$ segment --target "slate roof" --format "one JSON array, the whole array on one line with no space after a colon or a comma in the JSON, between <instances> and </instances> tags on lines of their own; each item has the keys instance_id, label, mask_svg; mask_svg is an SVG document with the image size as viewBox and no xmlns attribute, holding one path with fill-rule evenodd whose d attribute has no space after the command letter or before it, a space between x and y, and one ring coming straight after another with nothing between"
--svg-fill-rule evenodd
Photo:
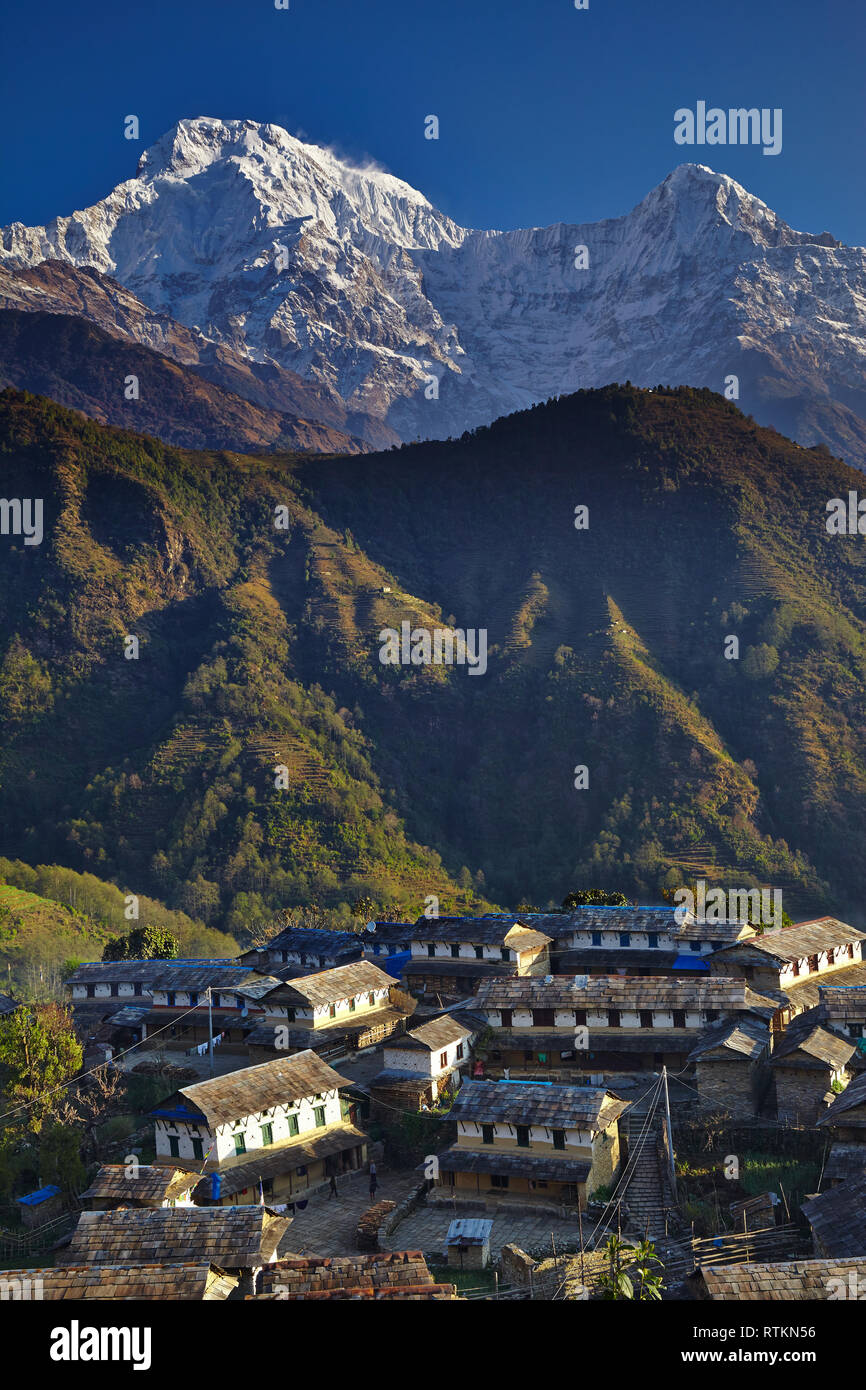
<instances>
[{"instance_id":1,"label":"slate roof","mask_svg":"<svg viewBox=\"0 0 866 1390\"><path fill-rule=\"evenodd\" d=\"M216 1170L221 1175L220 1197L229 1197L248 1188L258 1189L259 1179L266 1180L290 1172L333 1154L355 1149L367 1142L367 1135L347 1122L326 1129L312 1132L246 1154L243 1162L230 1160L228 1164L216 1166L199 1180L197 1175L196 1201L210 1200L212 1191L211 1172Z\"/></svg>"},{"instance_id":2,"label":"slate roof","mask_svg":"<svg viewBox=\"0 0 866 1390\"><path fill-rule=\"evenodd\" d=\"M0 993L0 1015L5 1015L14 1012L19 1006L18 1002L8 995Z\"/></svg>"},{"instance_id":3,"label":"slate roof","mask_svg":"<svg viewBox=\"0 0 866 1390\"><path fill-rule=\"evenodd\" d=\"M311 1050L297 1053L179 1088L176 1094L183 1097L204 1116L211 1127L257 1114L275 1105L284 1105L306 1097L338 1089L349 1083ZM164 1107L160 1105L151 1113L158 1114Z\"/></svg>"},{"instance_id":4,"label":"slate roof","mask_svg":"<svg viewBox=\"0 0 866 1390\"><path fill-rule=\"evenodd\" d=\"M824 1183L829 1186L856 1176L866 1171L866 1143L833 1143L824 1171Z\"/></svg>"},{"instance_id":5,"label":"slate roof","mask_svg":"<svg viewBox=\"0 0 866 1390\"><path fill-rule=\"evenodd\" d=\"M106 1015L104 1021L106 1026L117 1027L130 1027L137 1026L152 1015L153 1009L150 1003L139 1005L127 1004L116 1012Z\"/></svg>"},{"instance_id":6,"label":"slate roof","mask_svg":"<svg viewBox=\"0 0 866 1390\"><path fill-rule=\"evenodd\" d=\"M503 946L509 944L510 948L524 950L547 944L552 939L538 928L537 922L530 925L519 918L514 920L484 917L451 917L434 919L420 918L415 924L409 940L422 942L437 941L470 944L483 944ZM516 943L512 948L510 938Z\"/></svg>"},{"instance_id":7,"label":"slate roof","mask_svg":"<svg viewBox=\"0 0 866 1390\"><path fill-rule=\"evenodd\" d=\"M734 948L726 948L727 952L743 950L750 954L754 952L780 962L785 962L803 958L826 951L832 947L844 945L859 940L866 940L866 934L832 917L823 917L791 926L766 930Z\"/></svg>"},{"instance_id":8,"label":"slate roof","mask_svg":"<svg viewBox=\"0 0 866 1390\"><path fill-rule=\"evenodd\" d=\"M239 1279L212 1264L201 1261L169 1264L95 1264L61 1265L45 1269L4 1270L3 1280L38 1281L44 1301L77 1300L125 1301L129 1300L216 1301L226 1299L237 1287Z\"/></svg>"},{"instance_id":9,"label":"slate roof","mask_svg":"<svg viewBox=\"0 0 866 1390\"><path fill-rule=\"evenodd\" d=\"M604 1088L512 1082L471 1081L467 1080L456 1095L450 1114L453 1119L489 1123L499 1121L512 1124L546 1125L561 1128L597 1126L602 1113L605 1128L622 1114L630 1105Z\"/></svg>"},{"instance_id":10,"label":"slate roof","mask_svg":"<svg viewBox=\"0 0 866 1390\"><path fill-rule=\"evenodd\" d=\"M156 1206L167 1200L177 1200L192 1191L197 1179L178 1169L145 1165L140 1165L131 1173L124 1164L102 1165L88 1189L81 1195L83 1200L110 1200L125 1204Z\"/></svg>"},{"instance_id":11,"label":"slate roof","mask_svg":"<svg viewBox=\"0 0 866 1390\"><path fill-rule=\"evenodd\" d=\"M741 933L749 930L746 924L739 922L700 922L694 914L684 914L682 921L678 921L674 907L638 908L602 908L589 906L576 909L569 915L570 931L625 932L664 935L678 941L690 941L695 940L729 942L736 941Z\"/></svg>"},{"instance_id":12,"label":"slate roof","mask_svg":"<svg viewBox=\"0 0 866 1390\"><path fill-rule=\"evenodd\" d=\"M456 1297L453 1285L435 1283L421 1251L400 1251L343 1257L291 1256L269 1265L262 1274L262 1297L279 1297L290 1301L326 1299L336 1301L370 1299L375 1300L414 1299L447 1300Z\"/></svg>"},{"instance_id":13,"label":"slate roof","mask_svg":"<svg viewBox=\"0 0 866 1390\"><path fill-rule=\"evenodd\" d=\"M849 1279L852 1274L857 1275L853 1285L857 1291L853 1296L859 1301L866 1301L866 1258L860 1259L818 1259L777 1263L748 1263L700 1266L699 1274L711 1299L718 1301L760 1300L773 1301L823 1301L828 1299L836 1287L829 1282L834 1279L844 1281L846 1288L850 1288Z\"/></svg>"},{"instance_id":14,"label":"slate roof","mask_svg":"<svg viewBox=\"0 0 866 1390\"><path fill-rule=\"evenodd\" d=\"M271 1258L290 1223L288 1218L280 1217L260 1206L232 1207L125 1208L82 1213L68 1247L57 1255L58 1264L171 1264L191 1262L213 1264L228 1270L261 1266Z\"/></svg>"},{"instance_id":15,"label":"slate roof","mask_svg":"<svg viewBox=\"0 0 866 1390\"><path fill-rule=\"evenodd\" d=\"M795 1018L775 1045L770 1060L770 1065L774 1067L801 1067L824 1070L828 1067L838 1070L844 1067L856 1051L855 1045L822 1025L813 1016L814 1010Z\"/></svg>"},{"instance_id":16,"label":"slate roof","mask_svg":"<svg viewBox=\"0 0 866 1390\"><path fill-rule=\"evenodd\" d=\"M343 1019L329 1021L316 1027L303 1027L303 1020L293 1025L259 1023L245 1035L244 1040L247 1045L277 1051L275 1027L285 1027L289 1030L285 1035L288 1047L316 1051L362 1034L372 1027L376 1028L391 1023L399 1025L409 1016L404 1009L384 1006L355 1014L346 1014Z\"/></svg>"},{"instance_id":17,"label":"slate roof","mask_svg":"<svg viewBox=\"0 0 866 1390\"><path fill-rule=\"evenodd\" d=\"M824 1019L831 1024L844 1025L851 1023L866 1023L866 984L858 986L850 986L819 983L819 1000Z\"/></svg>"},{"instance_id":18,"label":"slate roof","mask_svg":"<svg viewBox=\"0 0 866 1390\"><path fill-rule=\"evenodd\" d=\"M317 1006L339 1002L362 992L388 989L397 984L395 980L370 961L360 960L310 975L297 978L280 985L280 997L290 1000L293 996L301 1004Z\"/></svg>"},{"instance_id":19,"label":"slate roof","mask_svg":"<svg viewBox=\"0 0 866 1390\"><path fill-rule=\"evenodd\" d=\"M429 1091L432 1085L432 1078L415 1073L410 1073L394 1069L384 1069L371 1079L367 1084L367 1089L373 1091L378 1089L390 1091L412 1097L418 1097Z\"/></svg>"},{"instance_id":20,"label":"slate roof","mask_svg":"<svg viewBox=\"0 0 866 1390\"><path fill-rule=\"evenodd\" d=\"M801 1009L813 1008L820 1004L822 991L827 987L828 981L832 981L835 986L866 986L866 962L858 962L845 967L839 967L827 972L808 978L792 980L785 985L785 993L789 1001Z\"/></svg>"},{"instance_id":21,"label":"slate roof","mask_svg":"<svg viewBox=\"0 0 866 1390\"><path fill-rule=\"evenodd\" d=\"M226 983L250 973L248 968L229 958L189 958L185 959L110 962L106 961L80 963L66 979L67 984L113 983L150 984L164 976L177 979L177 983L167 987L180 989L191 988L206 988L209 984Z\"/></svg>"},{"instance_id":22,"label":"slate roof","mask_svg":"<svg viewBox=\"0 0 866 1390\"><path fill-rule=\"evenodd\" d=\"M579 977L584 983L577 983L575 977L555 975L549 981L544 977L519 977L506 980L482 981L477 992L476 1005L479 1009L522 1008L613 1008L633 1012L643 1009L728 1010L748 1010L765 1007L772 1013L779 1005L772 997L754 990L743 979L714 976L682 979L667 976L639 977L615 975Z\"/></svg>"},{"instance_id":23,"label":"slate roof","mask_svg":"<svg viewBox=\"0 0 866 1390\"><path fill-rule=\"evenodd\" d=\"M584 1183L589 1176L590 1166L586 1161L544 1156L527 1152L523 1154L506 1153L492 1149L486 1152L456 1145L438 1156L439 1168L442 1172L486 1173L504 1176L517 1175L544 1181L555 1181L569 1183Z\"/></svg>"},{"instance_id":24,"label":"slate roof","mask_svg":"<svg viewBox=\"0 0 866 1390\"><path fill-rule=\"evenodd\" d=\"M256 954L266 954L275 951L319 957L326 956L331 957L346 951L360 951L365 934L361 932L336 931L325 929L290 927L278 933L255 951ZM254 952L244 952L245 958L250 958Z\"/></svg>"},{"instance_id":25,"label":"slate roof","mask_svg":"<svg viewBox=\"0 0 866 1390\"><path fill-rule=\"evenodd\" d=\"M471 1036L473 1029L446 1014L409 1031L409 1037L432 1052L441 1050L454 1043L462 1041Z\"/></svg>"},{"instance_id":26,"label":"slate roof","mask_svg":"<svg viewBox=\"0 0 866 1390\"><path fill-rule=\"evenodd\" d=\"M825 1113L821 1115L817 1122L819 1126L866 1129L866 1071L854 1077L840 1094L836 1096Z\"/></svg>"},{"instance_id":27,"label":"slate roof","mask_svg":"<svg viewBox=\"0 0 866 1390\"><path fill-rule=\"evenodd\" d=\"M855 1257L866 1259L866 1170L845 1183L829 1189L803 1203L801 1208L828 1257L835 1259Z\"/></svg>"},{"instance_id":28,"label":"slate roof","mask_svg":"<svg viewBox=\"0 0 866 1390\"><path fill-rule=\"evenodd\" d=\"M770 1032L767 1024L749 1014L716 1021L703 1033L689 1055L689 1060L699 1058L707 1061L714 1054L722 1057L733 1054L752 1060L757 1059L769 1046Z\"/></svg>"}]
</instances>

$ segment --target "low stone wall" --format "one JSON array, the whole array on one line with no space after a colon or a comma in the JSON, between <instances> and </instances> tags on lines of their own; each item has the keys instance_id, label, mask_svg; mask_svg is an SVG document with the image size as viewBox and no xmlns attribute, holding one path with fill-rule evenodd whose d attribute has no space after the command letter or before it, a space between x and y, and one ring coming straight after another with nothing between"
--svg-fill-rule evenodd
<instances>
[{"instance_id":1,"label":"low stone wall","mask_svg":"<svg viewBox=\"0 0 866 1390\"><path fill-rule=\"evenodd\" d=\"M413 1191L398 1204L392 1204L393 1210L386 1215L379 1229L380 1236L389 1237L402 1221L425 1200L427 1192L427 1183L423 1181Z\"/></svg>"},{"instance_id":2,"label":"low stone wall","mask_svg":"<svg viewBox=\"0 0 866 1390\"><path fill-rule=\"evenodd\" d=\"M525 1288L528 1298L549 1301L555 1298L576 1301L589 1301L589 1290L579 1280L579 1262L573 1255L557 1259L551 1258L539 1261L513 1243L502 1247L500 1254L499 1271L503 1285Z\"/></svg>"}]
</instances>

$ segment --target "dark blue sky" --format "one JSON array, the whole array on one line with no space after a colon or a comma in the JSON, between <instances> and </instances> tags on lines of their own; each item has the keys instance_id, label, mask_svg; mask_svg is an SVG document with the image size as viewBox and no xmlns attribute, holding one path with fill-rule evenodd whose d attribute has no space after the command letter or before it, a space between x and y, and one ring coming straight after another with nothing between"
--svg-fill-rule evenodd
<instances>
[{"instance_id":1,"label":"dark blue sky","mask_svg":"<svg viewBox=\"0 0 866 1390\"><path fill-rule=\"evenodd\" d=\"M863 74L866 4L861 0L591 0L588 11L575 11L573 0L292 0L288 12L276 11L271 0L152 0L143 5L102 0L8 0L0 32L4 56L0 222L40 223L95 201L134 171L140 152L182 116L208 115L266 120L355 157L372 156L466 226L511 227L617 215L629 209L677 164L693 158L731 174L800 230L828 230L848 243L866 245L866 107ZM783 108L783 152L772 158L755 146L686 150L673 144L674 110L702 99L715 105ZM140 116L142 141L124 141L122 121L129 112ZM423 139L423 119L434 112L442 122L439 142Z\"/></svg>"}]
</instances>

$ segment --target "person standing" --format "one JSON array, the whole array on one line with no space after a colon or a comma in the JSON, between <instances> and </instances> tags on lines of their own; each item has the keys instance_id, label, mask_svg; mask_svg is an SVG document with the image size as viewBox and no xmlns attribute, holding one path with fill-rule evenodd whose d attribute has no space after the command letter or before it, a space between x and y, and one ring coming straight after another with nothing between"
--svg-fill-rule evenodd
<instances>
[{"instance_id":1,"label":"person standing","mask_svg":"<svg viewBox=\"0 0 866 1390\"><path fill-rule=\"evenodd\" d=\"M376 1165L374 1162L371 1162L369 1180L370 1184L369 1189L371 1203L374 1202L378 1184Z\"/></svg>"},{"instance_id":2,"label":"person standing","mask_svg":"<svg viewBox=\"0 0 866 1390\"><path fill-rule=\"evenodd\" d=\"M333 1198L338 1198L336 1179L335 1175L330 1175L328 1202Z\"/></svg>"}]
</instances>

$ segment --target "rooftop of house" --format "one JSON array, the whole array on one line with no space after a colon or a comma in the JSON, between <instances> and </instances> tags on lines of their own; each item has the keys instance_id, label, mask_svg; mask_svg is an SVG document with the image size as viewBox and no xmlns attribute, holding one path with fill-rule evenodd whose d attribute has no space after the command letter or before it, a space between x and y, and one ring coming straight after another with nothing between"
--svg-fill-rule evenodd
<instances>
[{"instance_id":1,"label":"rooftop of house","mask_svg":"<svg viewBox=\"0 0 866 1390\"><path fill-rule=\"evenodd\" d=\"M289 927L277 933L264 944L244 953L244 958L250 958L255 954L266 954L274 951L292 953L310 954L316 956L329 956L349 950L356 950L360 952L364 934L352 932L313 928Z\"/></svg>"},{"instance_id":2,"label":"rooftop of house","mask_svg":"<svg viewBox=\"0 0 866 1390\"><path fill-rule=\"evenodd\" d=\"M866 1021L866 984L855 985L819 984L819 1004L824 1018L827 1022L841 1024Z\"/></svg>"},{"instance_id":3,"label":"rooftop of house","mask_svg":"<svg viewBox=\"0 0 866 1390\"><path fill-rule=\"evenodd\" d=\"M821 1115L817 1122L819 1126L866 1129L866 1072L862 1072L853 1078L841 1093L837 1095L825 1113Z\"/></svg>"},{"instance_id":4,"label":"rooftop of house","mask_svg":"<svg viewBox=\"0 0 866 1390\"><path fill-rule=\"evenodd\" d=\"M748 1263L702 1266L693 1278L701 1280L709 1297L716 1301L760 1300L771 1301L822 1301L838 1295L839 1285L830 1281L841 1280L848 1289L851 1274L856 1276L852 1286L858 1291L852 1296L866 1302L866 1256L861 1259L819 1259L774 1263Z\"/></svg>"},{"instance_id":5,"label":"rooftop of house","mask_svg":"<svg viewBox=\"0 0 866 1390\"><path fill-rule=\"evenodd\" d=\"M858 940L866 940L866 934L832 917L828 916L780 928L769 929L736 946L725 948L725 953L744 952L750 956L754 952L763 957L769 957L781 963L802 959Z\"/></svg>"},{"instance_id":6,"label":"rooftop of house","mask_svg":"<svg viewBox=\"0 0 866 1390\"><path fill-rule=\"evenodd\" d=\"M824 1185L832 1185L838 1182L845 1181L866 1171L866 1146L862 1143L833 1143L824 1171Z\"/></svg>"},{"instance_id":7,"label":"rooftop of house","mask_svg":"<svg viewBox=\"0 0 866 1390\"><path fill-rule=\"evenodd\" d=\"M257 978L257 973L236 960L196 958L192 959L86 962L79 964L66 980L66 985L87 984L139 984L149 989L200 990L208 988L227 988L249 979Z\"/></svg>"},{"instance_id":8,"label":"rooftop of house","mask_svg":"<svg viewBox=\"0 0 866 1390\"><path fill-rule=\"evenodd\" d=\"M493 1225L493 1220L477 1218L457 1218L450 1223L446 1237L446 1246L455 1245L483 1245L489 1243Z\"/></svg>"},{"instance_id":9,"label":"rooftop of house","mask_svg":"<svg viewBox=\"0 0 866 1390\"><path fill-rule=\"evenodd\" d=\"M783 1000L782 993L775 997L765 991L756 991L744 979L713 976L683 979L668 976L644 977L614 975L592 976L538 976L482 981L477 992L476 1004L479 1009L557 1008L574 1009L616 1008L626 1011L681 1009L695 1011L713 1010L762 1011L772 1014Z\"/></svg>"},{"instance_id":10,"label":"rooftop of house","mask_svg":"<svg viewBox=\"0 0 866 1390\"><path fill-rule=\"evenodd\" d=\"M158 1205L165 1201L178 1199L189 1193L195 1185L197 1179L177 1169L147 1165L128 1166L124 1164L102 1165L88 1189L81 1194L83 1200L107 1200L144 1205Z\"/></svg>"},{"instance_id":11,"label":"rooftop of house","mask_svg":"<svg viewBox=\"0 0 866 1390\"><path fill-rule=\"evenodd\" d=\"M397 983L395 979L387 974L376 965L366 960L360 960L288 981L279 985L280 998L290 1001L294 997L299 1006L321 1006L346 1000L363 992L389 989Z\"/></svg>"},{"instance_id":12,"label":"rooftop of house","mask_svg":"<svg viewBox=\"0 0 866 1390\"><path fill-rule=\"evenodd\" d=\"M40 1269L4 1270L4 1281L38 1282L39 1297L47 1301L78 1300L124 1301L129 1300L216 1301L226 1299L237 1287L239 1279L215 1265L205 1262L157 1263L130 1265L126 1261L112 1264L87 1263Z\"/></svg>"},{"instance_id":13,"label":"rooftop of house","mask_svg":"<svg viewBox=\"0 0 866 1390\"><path fill-rule=\"evenodd\" d=\"M751 1015L744 1014L716 1022L708 1027L689 1054L689 1060L700 1058L706 1061L715 1056L725 1056L735 1054L751 1060L757 1059L769 1047L770 1031L767 1023Z\"/></svg>"},{"instance_id":14,"label":"rooftop of house","mask_svg":"<svg viewBox=\"0 0 866 1390\"><path fill-rule=\"evenodd\" d=\"M18 1002L8 995L0 993L0 1015L5 1015L14 1012L19 1006Z\"/></svg>"},{"instance_id":15,"label":"rooftop of house","mask_svg":"<svg viewBox=\"0 0 866 1390\"><path fill-rule=\"evenodd\" d=\"M803 1203L801 1208L828 1257L834 1259L858 1258L866 1257L866 1170L853 1176L843 1183L829 1189Z\"/></svg>"},{"instance_id":16,"label":"rooftop of house","mask_svg":"<svg viewBox=\"0 0 866 1390\"><path fill-rule=\"evenodd\" d=\"M168 1117L188 1110L190 1119L198 1113L213 1127L260 1113L276 1105L286 1105L301 1099L339 1089L349 1083L313 1051L308 1049L180 1088L151 1112L154 1117Z\"/></svg>"},{"instance_id":17,"label":"rooftop of house","mask_svg":"<svg viewBox=\"0 0 866 1390\"><path fill-rule=\"evenodd\" d=\"M311 1020L305 1025L303 1020L290 1025L258 1023L244 1037L247 1046L274 1051L295 1049L319 1051L369 1032L371 1028L392 1028L395 1033L411 1013L406 1007L382 1006L371 1010L344 1014L342 1018L326 1021L316 1027ZM286 1034L279 1034L279 1048L276 1028L287 1028Z\"/></svg>"},{"instance_id":18,"label":"rooftop of house","mask_svg":"<svg viewBox=\"0 0 866 1390\"><path fill-rule=\"evenodd\" d=\"M520 921L514 922L486 918L456 917L444 917L429 919L423 917L414 925L410 940L423 942L470 943L485 944L508 948L520 952L542 948L553 940L535 925L531 926Z\"/></svg>"},{"instance_id":19,"label":"rooftop of house","mask_svg":"<svg viewBox=\"0 0 866 1390\"><path fill-rule=\"evenodd\" d=\"M786 1030L776 1042L770 1060L770 1066L785 1067L789 1066L842 1069L856 1052L854 1043L819 1023L815 1010L809 1010L793 1019Z\"/></svg>"},{"instance_id":20,"label":"rooftop of house","mask_svg":"<svg viewBox=\"0 0 866 1390\"><path fill-rule=\"evenodd\" d=\"M611 1092L602 1088L510 1081L466 1081L458 1092L450 1113L454 1120L494 1123L524 1124L562 1128L606 1127L619 1117L630 1105Z\"/></svg>"},{"instance_id":21,"label":"rooftop of house","mask_svg":"<svg viewBox=\"0 0 866 1390\"><path fill-rule=\"evenodd\" d=\"M822 990L826 988L827 975L816 974L810 977L800 977L789 980L784 987L788 999L800 1009L813 1008L820 1004ZM835 987L866 985L866 962L858 962L845 966L838 966L833 969L832 979Z\"/></svg>"},{"instance_id":22,"label":"rooftop of house","mask_svg":"<svg viewBox=\"0 0 866 1390\"><path fill-rule=\"evenodd\" d=\"M459 1146L454 1146L438 1156L440 1172L486 1173L504 1176L529 1176L535 1180L571 1183L581 1183L586 1181L591 1170L589 1162L553 1153L543 1154L527 1150L519 1153L511 1153L498 1149L483 1150Z\"/></svg>"},{"instance_id":23,"label":"rooftop of house","mask_svg":"<svg viewBox=\"0 0 866 1390\"><path fill-rule=\"evenodd\" d=\"M261 1297L291 1300L362 1300L415 1299L446 1300L456 1297L453 1285L435 1283L421 1251L398 1251L345 1257L299 1256L293 1255L275 1262L263 1271Z\"/></svg>"},{"instance_id":24,"label":"rooftop of house","mask_svg":"<svg viewBox=\"0 0 866 1390\"><path fill-rule=\"evenodd\" d=\"M408 1038L432 1052L440 1051L455 1043L463 1041L472 1035L473 1030L464 1022L458 1021L447 1013L408 1031ZM397 1046L405 1045L404 1040L398 1040L392 1045Z\"/></svg>"},{"instance_id":25,"label":"rooftop of house","mask_svg":"<svg viewBox=\"0 0 866 1390\"><path fill-rule=\"evenodd\" d=\"M134 1265L194 1263L213 1264L228 1270L259 1267L270 1260L290 1223L289 1218L280 1217L261 1206L229 1207L120 1208L82 1213L68 1247L57 1255L58 1264L113 1264Z\"/></svg>"}]
</instances>

